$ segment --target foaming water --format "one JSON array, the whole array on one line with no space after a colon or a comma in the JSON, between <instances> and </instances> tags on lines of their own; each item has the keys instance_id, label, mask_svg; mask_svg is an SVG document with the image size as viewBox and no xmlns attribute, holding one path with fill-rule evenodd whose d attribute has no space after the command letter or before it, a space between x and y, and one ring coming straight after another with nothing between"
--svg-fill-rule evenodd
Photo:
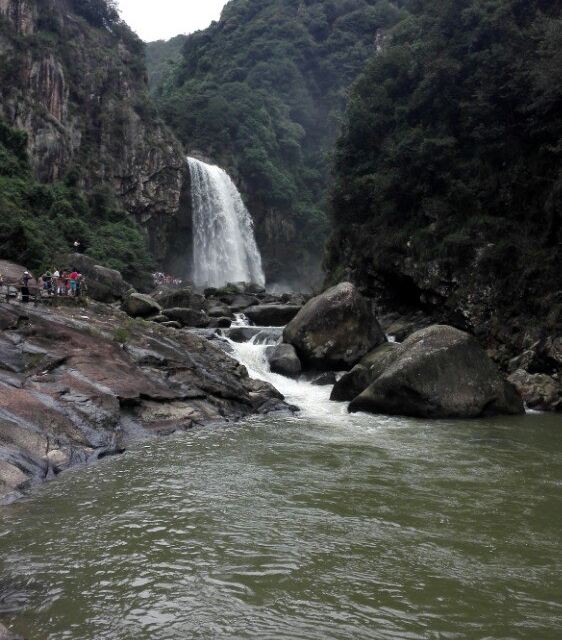
<instances>
[{"instance_id":1,"label":"foaming water","mask_svg":"<svg viewBox=\"0 0 562 640\"><path fill-rule=\"evenodd\" d=\"M265 285L265 279L261 257L254 235L253 222L238 190L228 174L218 166L210 165L193 158L188 158L191 177L191 184L193 215L194 268L193 279L198 286L222 286L229 282L249 282Z\"/></svg>"},{"instance_id":2,"label":"foaming water","mask_svg":"<svg viewBox=\"0 0 562 640\"><path fill-rule=\"evenodd\" d=\"M559 417L538 415L477 421L425 421L347 414L345 405L328 401L330 389L273 375L265 357L266 344L231 344L252 375L275 384L302 412L292 417L257 417L235 426L209 428L138 445L123 457L73 471L38 489L28 501L4 508L0 522L0 618L30 640L232 640L386 640L473 639L558 640L562 622L560 525L562 477L562 434Z\"/></svg>"},{"instance_id":3,"label":"foaming water","mask_svg":"<svg viewBox=\"0 0 562 640\"><path fill-rule=\"evenodd\" d=\"M323 386L313 385L312 382L304 379L296 380L272 372L265 351L272 345L272 341L260 342L260 333L248 342L242 343L230 342L233 351L232 355L246 366L251 377L269 382L283 394L288 402L300 408L299 420L313 421L318 424L328 424L337 429L341 427L349 434L350 423L362 429L366 428L370 429L374 427L373 417L362 414L350 416L347 411L347 403L330 402L331 386ZM380 424L388 423L387 418L381 417Z\"/></svg>"}]
</instances>

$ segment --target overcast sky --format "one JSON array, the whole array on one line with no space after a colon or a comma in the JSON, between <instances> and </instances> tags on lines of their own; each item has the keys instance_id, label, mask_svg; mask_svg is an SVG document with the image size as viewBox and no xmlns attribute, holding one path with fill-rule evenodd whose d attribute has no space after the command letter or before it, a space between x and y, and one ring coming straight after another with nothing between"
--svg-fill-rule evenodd
<instances>
[{"instance_id":1,"label":"overcast sky","mask_svg":"<svg viewBox=\"0 0 562 640\"><path fill-rule=\"evenodd\" d=\"M214 20L218 20L222 8L228 0L118 0L121 16L142 39L148 42L160 39L168 39L181 33L188 33L205 28Z\"/></svg>"}]
</instances>

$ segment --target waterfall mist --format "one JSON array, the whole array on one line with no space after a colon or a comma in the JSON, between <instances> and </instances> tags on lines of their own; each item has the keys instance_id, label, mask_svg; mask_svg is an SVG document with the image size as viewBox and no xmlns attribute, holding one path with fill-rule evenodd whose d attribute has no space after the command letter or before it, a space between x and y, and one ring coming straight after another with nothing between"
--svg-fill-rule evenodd
<instances>
[{"instance_id":1,"label":"waterfall mist","mask_svg":"<svg viewBox=\"0 0 562 640\"><path fill-rule=\"evenodd\" d=\"M264 286L265 280L261 257L255 238L252 219L235 184L224 170L217 166L207 164L194 158L188 158L192 187L193 227L193 248L194 260L193 281L199 286L223 286L228 282L251 282Z\"/></svg>"}]
</instances>

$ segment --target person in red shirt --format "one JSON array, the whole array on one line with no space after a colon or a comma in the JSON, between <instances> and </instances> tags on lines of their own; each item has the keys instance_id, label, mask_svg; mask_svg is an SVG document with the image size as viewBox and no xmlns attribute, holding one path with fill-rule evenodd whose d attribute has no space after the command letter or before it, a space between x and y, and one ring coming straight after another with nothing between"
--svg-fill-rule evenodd
<instances>
[{"instance_id":1,"label":"person in red shirt","mask_svg":"<svg viewBox=\"0 0 562 640\"><path fill-rule=\"evenodd\" d=\"M77 286L77 281L79 277L79 275L75 268L69 275L70 283L70 295L75 296L76 296Z\"/></svg>"}]
</instances>

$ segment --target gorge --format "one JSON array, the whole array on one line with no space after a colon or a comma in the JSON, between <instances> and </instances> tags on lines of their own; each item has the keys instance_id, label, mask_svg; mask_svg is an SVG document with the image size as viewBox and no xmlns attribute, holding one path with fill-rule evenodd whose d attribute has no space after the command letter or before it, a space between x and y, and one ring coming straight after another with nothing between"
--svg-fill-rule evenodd
<instances>
[{"instance_id":1,"label":"gorge","mask_svg":"<svg viewBox=\"0 0 562 640\"><path fill-rule=\"evenodd\" d=\"M146 45L132 32L111 0L0 0L0 640L163 640L210 639L413 640L473 638L558 640L560 629L562 434L562 261L560 164L562 149L562 18L560 4L539 0L231 0L208 29ZM73 271L81 294L73 296Z\"/></svg>"}]
</instances>

